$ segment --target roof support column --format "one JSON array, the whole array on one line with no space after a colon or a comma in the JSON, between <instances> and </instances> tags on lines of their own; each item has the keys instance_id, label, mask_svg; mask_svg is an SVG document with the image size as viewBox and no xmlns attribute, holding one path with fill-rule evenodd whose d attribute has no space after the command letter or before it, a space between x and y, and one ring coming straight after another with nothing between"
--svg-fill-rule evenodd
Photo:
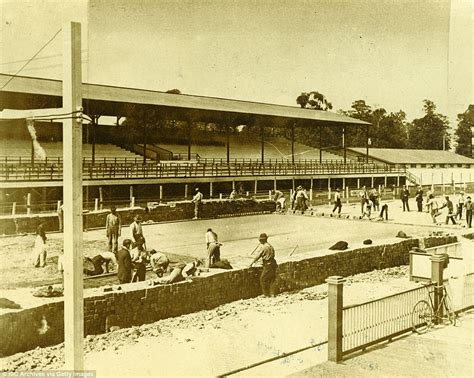
<instances>
[{"instance_id":1,"label":"roof support column","mask_svg":"<svg viewBox=\"0 0 474 378\"><path fill-rule=\"evenodd\" d=\"M230 127L227 123L226 126L226 152L227 164L231 163L230 162Z\"/></svg>"},{"instance_id":2,"label":"roof support column","mask_svg":"<svg viewBox=\"0 0 474 378\"><path fill-rule=\"evenodd\" d=\"M346 164L346 133L346 129L344 125L342 128L342 140L343 152L344 164Z\"/></svg>"},{"instance_id":3,"label":"roof support column","mask_svg":"<svg viewBox=\"0 0 474 378\"><path fill-rule=\"evenodd\" d=\"M319 128L319 163L322 164L322 128L321 126L317 127Z\"/></svg>"},{"instance_id":4,"label":"roof support column","mask_svg":"<svg viewBox=\"0 0 474 378\"><path fill-rule=\"evenodd\" d=\"M369 125L367 125L366 128L366 162L368 165L369 159Z\"/></svg>"},{"instance_id":5,"label":"roof support column","mask_svg":"<svg viewBox=\"0 0 474 378\"><path fill-rule=\"evenodd\" d=\"M98 121L100 117L101 116L93 116L91 117L92 121L91 125L92 129L92 155L91 160L92 158L92 164L96 163L95 162L95 156L96 138L96 126L98 125Z\"/></svg>"},{"instance_id":6,"label":"roof support column","mask_svg":"<svg viewBox=\"0 0 474 378\"><path fill-rule=\"evenodd\" d=\"M294 148L295 130L295 122L293 122L291 126L291 146L292 164L296 163L295 162L294 152Z\"/></svg>"},{"instance_id":7,"label":"roof support column","mask_svg":"<svg viewBox=\"0 0 474 378\"><path fill-rule=\"evenodd\" d=\"M264 126L262 125L260 125L261 141L261 159L262 165L264 162Z\"/></svg>"},{"instance_id":8,"label":"roof support column","mask_svg":"<svg viewBox=\"0 0 474 378\"><path fill-rule=\"evenodd\" d=\"M188 156L188 160L191 160L191 152L192 134L192 121L193 120L189 119L187 121L188 144L188 150L187 154Z\"/></svg>"},{"instance_id":9,"label":"roof support column","mask_svg":"<svg viewBox=\"0 0 474 378\"><path fill-rule=\"evenodd\" d=\"M145 123L143 127L143 164L146 164L147 148L147 124Z\"/></svg>"}]
</instances>

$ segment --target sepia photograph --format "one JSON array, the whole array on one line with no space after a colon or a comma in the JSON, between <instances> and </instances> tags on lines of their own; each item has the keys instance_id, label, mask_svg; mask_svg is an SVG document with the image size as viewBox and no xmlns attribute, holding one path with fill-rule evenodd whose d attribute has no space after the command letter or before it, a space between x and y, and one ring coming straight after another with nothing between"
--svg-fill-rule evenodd
<instances>
[{"instance_id":1,"label":"sepia photograph","mask_svg":"<svg viewBox=\"0 0 474 378\"><path fill-rule=\"evenodd\" d=\"M472 221L474 190L474 3L470 0L0 0L0 377L286 377L474 377L474 231Z\"/></svg>"}]
</instances>

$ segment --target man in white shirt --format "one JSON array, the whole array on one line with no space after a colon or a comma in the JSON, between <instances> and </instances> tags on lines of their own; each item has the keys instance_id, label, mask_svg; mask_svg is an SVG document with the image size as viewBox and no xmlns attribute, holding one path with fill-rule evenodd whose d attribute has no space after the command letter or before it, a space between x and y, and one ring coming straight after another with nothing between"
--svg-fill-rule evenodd
<instances>
[{"instance_id":1,"label":"man in white shirt","mask_svg":"<svg viewBox=\"0 0 474 378\"><path fill-rule=\"evenodd\" d=\"M220 261L220 247L222 244L218 242L218 237L216 233L210 228L208 228L205 237L206 241L207 251L208 256L207 257L207 268L209 268L215 263L219 261Z\"/></svg>"},{"instance_id":2,"label":"man in white shirt","mask_svg":"<svg viewBox=\"0 0 474 378\"><path fill-rule=\"evenodd\" d=\"M201 211L201 207L203 198L203 194L199 191L199 188L196 188L195 191L196 192L192 200L192 201L194 204L194 216L193 220L197 220L199 218Z\"/></svg>"}]
</instances>

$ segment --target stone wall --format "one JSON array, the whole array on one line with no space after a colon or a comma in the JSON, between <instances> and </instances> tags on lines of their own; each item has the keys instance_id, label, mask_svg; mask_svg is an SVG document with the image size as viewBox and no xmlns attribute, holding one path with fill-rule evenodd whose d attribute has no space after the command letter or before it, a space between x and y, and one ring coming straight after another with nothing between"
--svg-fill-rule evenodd
<instances>
[{"instance_id":1,"label":"stone wall","mask_svg":"<svg viewBox=\"0 0 474 378\"><path fill-rule=\"evenodd\" d=\"M84 311L85 334L98 334L106 332L107 326L116 325L124 327L149 323L166 318L217 307L222 304L241 299L250 298L260 295L259 276L261 268L254 267L246 269L223 271L205 276L195 278L190 282L184 282L168 285L140 288L133 290L84 298ZM457 241L456 237L448 236L423 239L407 239L393 244L379 245L308 258L303 256L298 259L280 263L278 269L278 286L280 291L289 291L323 283L328 276L338 275L346 276L383 268L408 264L410 249L424 243L430 246L447 244ZM63 302L57 302L39 307L6 314L0 316L0 333L2 340L0 347L0 356L5 356L42 346L57 344L63 341Z\"/></svg>"},{"instance_id":2,"label":"stone wall","mask_svg":"<svg viewBox=\"0 0 474 378\"><path fill-rule=\"evenodd\" d=\"M188 201L181 201L179 202L160 204L153 208L138 208L118 209L118 212L121 216L123 225L128 225L132 222L135 215L140 214L145 222L148 221L159 222L192 219L194 215L194 204ZM202 218L216 218L222 216L246 213L257 213L270 212L275 210L275 205L273 201L266 200L262 201L240 199L238 200L214 200L204 201L202 207ZM16 233L34 233L40 222L44 224L46 232L51 231L58 231L59 226L57 214L42 214L38 215L11 217L7 217L0 219L0 234L8 235L12 235ZM88 229L92 228L105 227L105 222L108 210L85 213L83 217L84 228Z\"/></svg>"}]
</instances>

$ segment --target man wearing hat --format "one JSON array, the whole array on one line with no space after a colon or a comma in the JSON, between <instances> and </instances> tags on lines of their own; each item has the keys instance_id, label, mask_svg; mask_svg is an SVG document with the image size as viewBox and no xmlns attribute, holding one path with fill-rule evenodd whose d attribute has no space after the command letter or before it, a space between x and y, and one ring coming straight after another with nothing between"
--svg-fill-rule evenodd
<instances>
[{"instance_id":1,"label":"man wearing hat","mask_svg":"<svg viewBox=\"0 0 474 378\"><path fill-rule=\"evenodd\" d=\"M440 209L447 207L448 211L448 215L447 213L445 224L448 224L448 221L451 220L452 222L452 224L456 224L454 210L454 206L452 202L449 197L450 196L445 196L446 201L445 203Z\"/></svg>"},{"instance_id":2,"label":"man wearing hat","mask_svg":"<svg viewBox=\"0 0 474 378\"><path fill-rule=\"evenodd\" d=\"M116 207L112 205L111 212L107 215L106 222L106 235L108 239L108 246L109 250L116 254L118 250L118 239L121 234L121 219L119 215L116 211Z\"/></svg>"},{"instance_id":3,"label":"man wearing hat","mask_svg":"<svg viewBox=\"0 0 474 378\"><path fill-rule=\"evenodd\" d=\"M268 237L266 233L262 233L259 237L260 244L257 250L257 255L253 262L248 266L250 267L256 262L262 258L263 268L260 278L260 283L262 291L265 296L274 296L274 284L276 277L277 264L275 260L275 253L274 249L267 241Z\"/></svg>"},{"instance_id":4,"label":"man wearing hat","mask_svg":"<svg viewBox=\"0 0 474 378\"><path fill-rule=\"evenodd\" d=\"M199 188L195 188L195 194L192 200L192 201L194 204L194 217L193 219L195 220L199 218L201 210L201 206L203 198L203 194L199 191Z\"/></svg>"},{"instance_id":5,"label":"man wearing hat","mask_svg":"<svg viewBox=\"0 0 474 378\"><path fill-rule=\"evenodd\" d=\"M338 210L338 214L340 214L341 213L342 205L341 199L340 190L338 187L334 195L334 207L332 211L333 214L337 208Z\"/></svg>"},{"instance_id":6,"label":"man wearing hat","mask_svg":"<svg viewBox=\"0 0 474 378\"><path fill-rule=\"evenodd\" d=\"M142 222L142 217L138 214L134 216L134 222L132 222L130 226L132 238L135 243L141 243L144 247L146 249L145 243L145 239L143 233L141 222Z\"/></svg>"}]
</instances>

